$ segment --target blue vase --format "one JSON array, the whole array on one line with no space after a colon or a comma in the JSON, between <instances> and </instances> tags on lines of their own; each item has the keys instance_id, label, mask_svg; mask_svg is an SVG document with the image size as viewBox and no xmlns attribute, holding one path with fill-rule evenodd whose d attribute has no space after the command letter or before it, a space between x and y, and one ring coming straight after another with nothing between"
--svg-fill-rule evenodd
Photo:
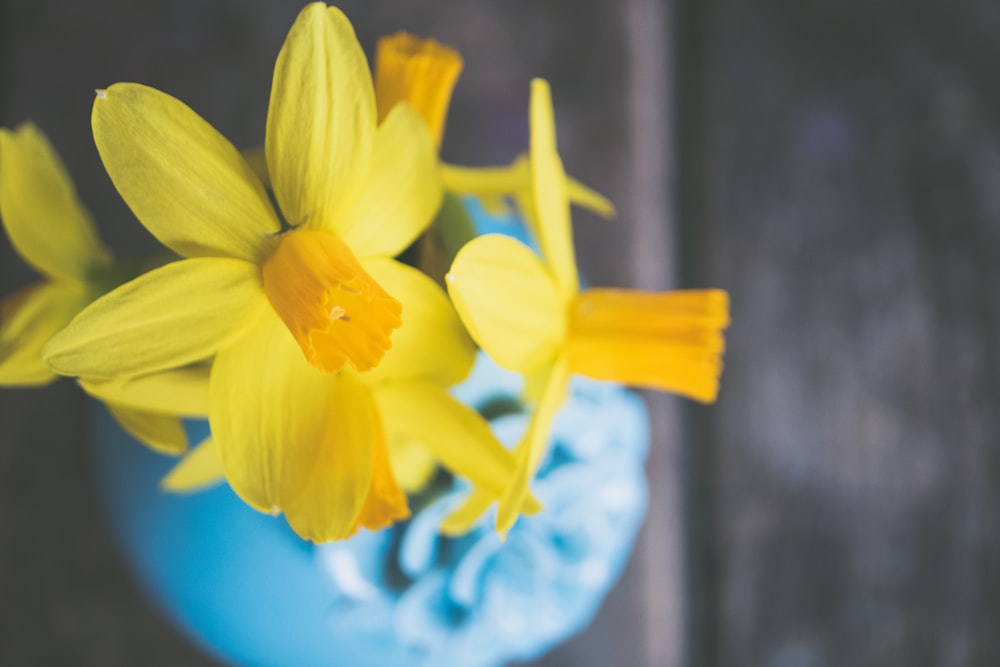
<instances>
[{"instance_id":1,"label":"blue vase","mask_svg":"<svg viewBox=\"0 0 1000 667\"><path fill-rule=\"evenodd\" d=\"M585 627L625 565L644 514L647 496L644 469L648 432L645 408L637 397L614 385L574 379L569 398L555 420L550 449L532 489L546 508L539 515L520 518L504 543L492 532L492 515L461 539L442 538L435 529L464 489L458 481L399 526L379 532L363 531L347 541L315 546L298 538L281 518L259 514L245 505L225 486L185 497L162 493L157 484L176 461L152 452L130 438L102 408L97 415L93 434L102 496L112 527L137 577L152 598L186 633L216 656L232 664L271 667L341 666L346 667L489 667L513 660L531 660ZM505 445L515 443L526 426L527 415L516 408L522 380L481 356L469 380L454 389L459 399L488 413L500 412L490 423ZM194 440L207 435L207 423L190 424Z\"/></svg>"},{"instance_id":2,"label":"blue vase","mask_svg":"<svg viewBox=\"0 0 1000 667\"><path fill-rule=\"evenodd\" d=\"M430 497L418 498L411 520L379 532L363 531L346 541L316 546L295 536L283 519L254 512L224 486L185 497L162 493L158 483L176 461L146 449L121 430L105 409L98 412L93 435L103 500L114 531L137 577L154 601L193 639L227 663L260 667L486 667L533 659L587 626L624 567L647 507L644 467L649 436L646 411L640 399L616 385L573 378L570 394L554 421L548 453L531 488L546 509L537 515L521 517L503 542L492 531L495 516L488 513L472 532L456 540L437 535L437 526L465 491L460 480L444 480ZM470 377L452 390L458 398L487 416L498 439L511 448L527 428L528 416L519 403L524 380L480 355ZM465 203L480 233L502 232L530 242L518 220L489 216L472 201ZM208 435L207 422L188 424L192 443Z\"/></svg>"}]
</instances>

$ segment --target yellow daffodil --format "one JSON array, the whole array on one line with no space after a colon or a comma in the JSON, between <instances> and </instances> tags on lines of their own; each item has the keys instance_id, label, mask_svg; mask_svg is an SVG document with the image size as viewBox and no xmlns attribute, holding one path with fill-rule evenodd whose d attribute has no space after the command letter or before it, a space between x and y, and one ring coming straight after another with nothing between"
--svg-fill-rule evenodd
<instances>
[{"instance_id":1,"label":"yellow daffodil","mask_svg":"<svg viewBox=\"0 0 1000 667\"><path fill-rule=\"evenodd\" d=\"M41 348L83 308L126 278L131 268L114 262L112 254L100 241L89 214L78 199L66 169L42 132L29 122L14 130L0 129L0 219L17 252L47 278L0 303L0 385L41 385L57 377L42 359ZM177 454L187 449L187 440L179 417L206 413L192 407L199 394L188 370L159 376L153 375L131 383L128 389L84 385L86 390L105 401L117 421L139 440L160 451ZM152 392L156 399L147 400Z\"/></svg>"},{"instance_id":2,"label":"yellow daffodil","mask_svg":"<svg viewBox=\"0 0 1000 667\"><path fill-rule=\"evenodd\" d=\"M502 366L531 376L544 387L530 425L517 451L519 472L500 505L496 527L501 533L510 528L528 491L529 481L544 452L551 422L565 395L568 377L573 373L681 394L703 402L715 401L722 367L723 329L728 323L728 295L722 290L698 290L656 293L604 288L580 290L573 246L569 207L571 190L556 149L555 130L549 87L544 80L534 80L531 97L530 196L524 214L533 220L544 262L523 244L507 236L489 235L475 239L459 252L447 278L451 298L473 338ZM469 521L481 507L466 507Z\"/></svg>"},{"instance_id":3,"label":"yellow daffodil","mask_svg":"<svg viewBox=\"0 0 1000 667\"><path fill-rule=\"evenodd\" d=\"M24 123L15 130L0 129L0 218L14 248L27 262L44 276L43 280L20 291L0 302L0 385L42 385L57 377L41 358L41 350L45 343L91 301L112 286L114 262L111 252L101 243L88 213L78 199L66 169L42 132L34 124Z\"/></svg>"},{"instance_id":4,"label":"yellow daffodil","mask_svg":"<svg viewBox=\"0 0 1000 667\"><path fill-rule=\"evenodd\" d=\"M381 528L409 512L391 467L386 433L396 421L392 412L422 405L427 416L452 410L429 385L454 383L468 373L473 351L443 292L425 275L392 259L412 242L431 220L443 197L433 143L420 117L406 104L396 105L378 125L371 77L350 23L339 10L315 2L305 8L291 29L275 66L265 144L267 171L281 215L274 210L263 184L236 149L195 113L171 96L137 84L117 84L98 94L93 113L94 136L104 164L120 193L149 231L185 259L145 274L91 305L45 348L46 358L59 372L107 381L175 368L213 356L208 409L213 443L195 449L182 471L164 482L173 489L205 482L216 459L233 489L254 509L283 514L300 536L317 541L340 539L360 527ZM488 455L442 428L446 465L450 458L498 495L514 470L510 460L504 481L477 459ZM402 378L413 379L422 390L398 409L390 397L404 391ZM369 387L387 377L384 393Z\"/></svg>"},{"instance_id":5,"label":"yellow daffodil","mask_svg":"<svg viewBox=\"0 0 1000 667\"><path fill-rule=\"evenodd\" d=\"M376 51L375 66L376 97L380 119L399 102L409 102L422 117L440 146L453 89L463 67L461 55L454 49L435 40L420 38L404 32L379 39ZM514 198L523 212L530 227L535 228L531 190L532 176L528 155L520 155L510 166L495 168L464 167L442 163L442 177L446 190L455 194L477 196L491 209L503 208L500 202L508 197ZM569 199L573 203L589 209L606 218L614 216L614 207L610 201L571 177L566 176Z\"/></svg>"}]
</instances>

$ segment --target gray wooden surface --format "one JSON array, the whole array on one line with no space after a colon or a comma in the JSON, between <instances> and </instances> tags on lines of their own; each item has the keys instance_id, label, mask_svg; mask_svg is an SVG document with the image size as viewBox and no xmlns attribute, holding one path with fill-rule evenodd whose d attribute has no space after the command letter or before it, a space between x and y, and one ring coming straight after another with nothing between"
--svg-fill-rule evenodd
<instances>
[{"instance_id":1,"label":"gray wooden surface","mask_svg":"<svg viewBox=\"0 0 1000 667\"><path fill-rule=\"evenodd\" d=\"M650 287L717 285L731 290L734 318L720 403L694 410L669 397L653 399L656 449L649 465L654 504L636 556L592 628L538 663L546 666L703 667L976 666L1000 665L1000 450L997 258L1000 232L1000 11L992 0L508 0L353 0L343 3L364 42L402 27L454 44L467 56L443 155L470 164L508 161L527 128L508 120L527 105L527 81L536 74L552 80L564 160L571 171L613 197L622 213L614 224L579 217L580 260L593 283ZM51 136L114 248L127 257L156 247L116 197L91 146L89 115L93 89L122 79L150 83L187 101L241 146L260 142L273 57L300 3L269 0L216 0L182 3L122 0L52 3L0 0L0 125L32 118ZM0 390L0 665L213 665L146 602L117 554L100 513L90 475L83 398L66 382L38 391ZM29 282L30 272L0 242L0 294Z\"/></svg>"},{"instance_id":2,"label":"gray wooden surface","mask_svg":"<svg viewBox=\"0 0 1000 667\"><path fill-rule=\"evenodd\" d=\"M1000 430L998 356L1000 194L1000 13L996 2L711 0L687 5L683 14L681 77L686 81L681 109L684 233L688 279L725 284L732 292L734 318L722 398L715 410L698 416L700 497L708 499L700 582L704 597L694 664L735 666L1000 665Z\"/></svg>"}]
</instances>

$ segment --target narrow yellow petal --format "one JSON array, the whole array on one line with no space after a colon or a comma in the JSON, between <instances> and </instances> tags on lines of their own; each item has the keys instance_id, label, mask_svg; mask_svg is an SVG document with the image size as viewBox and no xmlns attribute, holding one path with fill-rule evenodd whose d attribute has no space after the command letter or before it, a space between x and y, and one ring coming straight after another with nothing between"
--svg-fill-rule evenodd
<instances>
[{"instance_id":1,"label":"narrow yellow petal","mask_svg":"<svg viewBox=\"0 0 1000 667\"><path fill-rule=\"evenodd\" d=\"M530 170L527 159L521 157L507 167L465 167L443 164L441 172L443 183L448 190L456 193L472 195L483 198L510 196L530 188Z\"/></svg>"},{"instance_id":2,"label":"narrow yellow petal","mask_svg":"<svg viewBox=\"0 0 1000 667\"><path fill-rule=\"evenodd\" d=\"M495 500L504 492L514 477L514 457L494 436L488 424L476 411L461 403L440 386L431 382L419 381L402 381L377 384L372 389L384 420L389 440L419 441L450 471L491 494Z\"/></svg>"},{"instance_id":3,"label":"narrow yellow petal","mask_svg":"<svg viewBox=\"0 0 1000 667\"><path fill-rule=\"evenodd\" d=\"M409 104L397 105L378 129L375 139L370 171L356 203L341 215L329 220L329 228L343 238L359 257L394 256L406 249L430 224L441 205L443 193L436 153L427 130Z\"/></svg>"},{"instance_id":4,"label":"narrow yellow petal","mask_svg":"<svg viewBox=\"0 0 1000 667\"><path fill-rule=\"evenodd\" d=\"M390 259L372 259L364 263L371 275L402 304L402 326L393 333L392 346L378 366L365 376L366 382L371 383L383 379L424 379L444 385L452 385L464 379L470 371L475 359L475 348L444 291L432 280L418 270Z\"/></svg>"},{"instance_id":5,"label":"narrow yellow petal","mask_svg":"<svg viewBox=\"0 0 1000 667\"><path fill-rule=\"evenodd\" d=\"M181 417L207 417L209 408L209 381L210 365L199 365L136 377L121 377L104 381L80 380L81 387L89 394L105 402L135 409L144 410Z\"/></svg>"},{"instance_id":6,"label":"narrow yellow petal","mask_svg":"<svg viewBox=\"0 0 1000 667\"><path fill-rule=\"evenodd\" d=\"M498 210L496 201L505 197L511 197L528 204L525 208L530 210L533 205L531 197L532 174L527 155L520 155L509 167L464 167L442 163L441 174L446 190L457 193L472 195L481 199L485 208L490 212ZM586 186L576 179L566 176L567 194L571 203L592 211L606 218L615 216L615 208L611 201L596 191Z\"/></svg>"},{"instance_id":7,"label":"narrow yellow petal","mask_svg":"<svg viewBox=\"0 0 1000 667\"><path fill-rule=\"evenodd\" d=\"M518 514L528 496L530 482L548 446L553 419L565 400L568 385L569 373L565 359L561 359L556 362L551 371L543 395L536 408L527 431L515 453L517 471L513 481L507 489L499 504L497 517L496 530L501 536L505 535L517 520Z\"/></svg>"},{"instance_id":8,"label":"narrow yellow petal","mask_svg":"<svg viewBox=\"0 0 1000 667\"><path fill-rule=\"evenodd\" d=\"M403 31L391 36L381 38L377 44L375 60L375 92L380 123L398 103L405 101L414 107L429 129L436 145L440 146L453 88L462 70L463 62L460 54L454 49L431 39L422 39Z\"/></svg>"},{"instance_id":9,"label":"narrow yellow petal","mask_svg":"<svg viewBox=\"0 0 1000 667\"><path fill-rule=\"evenodd\" d=\"M441 534L451 537L458 537L470 531L481 516L497 498L477 488L473 488L463 501L451 512L445 517L439 528Z\"/></svg>"},{"instance_id":10,"label":"narrow yellow petal","mask_svg":"<svg viewBox=\"0 0 1000 667\"><path fill-rule=\"evenodd\" d=\"M497 498L492 494L474 486L464 500L450 513L446 516L439 528L442 534L451 537L459 537L472 529L482 515ZM521 515L536 515L544 509L540 502L529 494L525 499L520 510Z\"/></svg>"},{"instance_id":11,"label":"narrow yellow petal","mask_svg":"<svg viewBox=\"0 0 1000 667\"><path fill-rule=\"evenodd\" d=\"M262 273L265 292L271 304L298 342L307 360L318 369L327 373L337 372L347 365L354 369L364 371L375 367L392 344L392 331L401 325L401 304L366 272L347 244L326 230L298 229L283 234L276 250L265 262Z\"/></svg>"},{"instance_id":12,"label":"narrow yellow petal","mask_svg":"<svg viewBox=\"0 0 1000 667\"><path fill-rule=\"evenodd\" d=\"M502 367L521 372L528 372L552 360L564 341L566 334L567 303L557 289L556 283L537 257L524 245L508 236L486 235L473 240L458 253L446 278L449 294L463 322L474 340Z\"/></svg>"},{"instance_id":13,"label":"narrow yellow petal","mask_svg":"<svg viewBox=\"0 0 1000 667\"><path fill-rule=\"evenodd\" d=\"M101 244L89 215L77 197L73 184L62 162L42 132L34 124L26 123L12 131L0 129L0 217L13 246L26 261L42 273L52 277L83 281L95 271L107 267L111 261L111 253Z\"/></svg>"},{"instance_id":14,"label":"narrow yellow petal","mask_svg":"<svg viewBox=\"0 0 1000 667\"><path fill-rule=\"evenodd\" d=\"M219 256L259 261L270 248L270 235L280 229L280 224L262 184L236 148L197 114L177 99L151 88L137 84L123 83L98 92L93 108L92 125L96 144L107 171L122 197L145 227L166 246L184 257Z\"/></svg>"},{"instance_id":15,"label":"narrow yellow petal","mask_svg":"<svg viewBox=\"0 0 1000 667\"><path fill-rule=\"evenodd\" d=\"M569 200L572 204L578 205L595 213L605 218L613 218L616 212L613 203L608 199L596 191L584 185L572 177L567 177L567 192Z\"/></svg>"},{"instance_id":16,"label":"narrow yellow petal","mask_svg":"<svg viewBox=\"0 0 1000 667\"><path fill-rule=\"evenodd\" d=\"M532 190L539 241L546 264L550 267L563 295L576 294L579 282L574 251L565 171L556 148L555 124L549 84L541 79L534 79L531 86L530 117L531 134L530 145L530 163L532 175Z\"/></svg>"},{"instance_id":17,"label":"narrow yellow petal","mask_svg":"<svg viewBox=\"0 0 1000 667\"><path fill-rule=\"evenodd\" d=\"M122 428L136 439L157 452L170 455L178 455L186 451L188 444L186 434L180 420L176 417L151 412L113 404L108 404L108 409Z\"/></svg>"},{"instance_id":18,"label":"narrow yellow petal","mask_svg":"<svg viewBox=\"0 0 1000 667\"><path fill-rule=\"evenodd\" d=\"M339 427L332 411L336 402L336 376L323 375L305 360L298 345L274 311L266 310L241 338L218 353L212 367L210 382L210 425L229 483L237 494L253 507L264 512L278 512L305 490L321 448L328 446ZM361 505L368 483L367 478L356 507Z\"/></svg>"},{"instance_id":19,"label":"narrow yellow petal","mask_svg":"<svg viewBox=\"0 0 1000 667\"><path fill-rule=\"evenodd\" d=\"M191 493L203 490L217 485L225 481L221 460L216 446L212 438L207 438L188 452L171 470L160 482L161 488L166 491L176 493Z\"/></svg>"},{"instance_id":20,"label":"narrow yellow petal","mask_svg":"<svg viewBox=\"0 0 1000 667\"><path fill-rule=\"evenodd\" d=\"M98 380L146 374L187 365L207 358L240 336L268 308L256 266L241 260L221 258L201 258L174 262L149 272L109 293L86 308L63 330L51 339L43 350L43 357L58 373Z\"/></svg>"},{"instance_id":21,"label":"narrow yellow petal","mask_svg":"<svg viewBox=\"0 0 1000 667\"><path fill-rule=\"evenodd\" d=\"M339 9L312 2L302 10L289 32L275 64L267 122L266 157L275 196L289 224L325 227L337 224L345 205L353 201L368 173L376 122L374 91L368 64L350 23Z\"/></svg>"},{"instance_id":22,"label":"narrow yellow petal","mask_svg":"<svg viewBox=\"0 0 1000 667\"><path fill-rule=\"evenodd\" d=\"M689 290L657 293L614 289L590 289L581 293L573 309L567 353L571 370L589 377L680 394L705 403L713 402L717 395L725 344L722 332L729 322L728 294L721 290Z\"/></svg>"},{"instance_id":23,"label":"narrow yellow petal","mask_svg":"<svg viewBox=\"0 0 1000 667\"><path fill-rule=\"evenodd\" d=\"M42 349L48 341L72 319L88 303L88 294L81 283L67 281L55 281L34 284L6 298L0 305L0 385L35 385L44 384L54 379L55 375L42 358Z\"/></svg>"}]
</instances>

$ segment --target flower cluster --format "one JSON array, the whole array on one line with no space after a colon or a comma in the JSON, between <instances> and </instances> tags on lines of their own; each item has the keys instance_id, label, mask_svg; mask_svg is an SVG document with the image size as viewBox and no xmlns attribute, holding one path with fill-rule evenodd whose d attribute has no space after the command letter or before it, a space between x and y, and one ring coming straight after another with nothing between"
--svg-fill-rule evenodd
<instances>
[{"instance_id":1,"label":"flower cluster","mask_svg":"<svg viewBox=\"0 0 1000 667\"><path fill-rule=\"evenodd\" d=\"M93 136L106 171L135 216L172 254L156 262L117 262L103 246L60 161L39 130L29 124L0 132L0 217L15 249L46 278L0 303L0 384L39 385L61 375L77 377L84 390L104 402L125 429L157 451L184 456L162 483L168 491L192 491L224 479L251 508L284 516L298 535L320 543L345 538L361 528L380 529L409 516L408 496L420 492L439 468L467 482L469 491L444 517L439 529L451 535L466 532L494 502L498 504L496 530L503 536L521 515L542 510L531 489L572 374L674 392L706 403L716 399L728 312L727 295L718 289L655 293L579 286L570 219L571 203L611 215L611 203L566 175L557 151L550 88L542 79L531 83L529 151L508 167L466 168L442 164L438 152L452 90L463 66L459 53L436 42L400 33L379 42L373 76L350 23L340 10L316 2L302 9L276 59L263 150L243 153L181 101L142 84L118 83L97 92L92 115ZM531 423L512 450L500 443L482 416L449 392L472 368L477 344L502 367L525 376L524 402L532 407ZM468 234L459 197L514 201L539 251L507 236ZM207 416L212 437L189 448L182 419ZM437 254L451 267L440 284L426 257ZM439 243L444 236L462 240L456 253Z\"/></svg>"}]
</instances>

